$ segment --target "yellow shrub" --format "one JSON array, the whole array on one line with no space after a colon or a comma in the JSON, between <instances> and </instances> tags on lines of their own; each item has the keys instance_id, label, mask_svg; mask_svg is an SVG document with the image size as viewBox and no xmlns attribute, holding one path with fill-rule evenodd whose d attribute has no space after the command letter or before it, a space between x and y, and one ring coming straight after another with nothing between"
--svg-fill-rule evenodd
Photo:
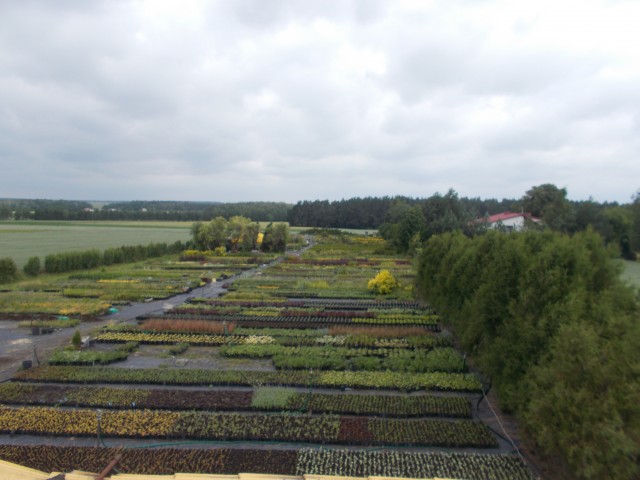
<instances>
[{"instance_id":1,"label":"yellow shrub","mask_svg":"<svg viewBox=\"0 0 640 480\"><path fill-rule=\"evenodd\" d=\"M368 282L368 289L382 295L388 294L398 287L398 283L389 270L384 269L380 271L375 277Z\"/></svg>"}]
</instances>

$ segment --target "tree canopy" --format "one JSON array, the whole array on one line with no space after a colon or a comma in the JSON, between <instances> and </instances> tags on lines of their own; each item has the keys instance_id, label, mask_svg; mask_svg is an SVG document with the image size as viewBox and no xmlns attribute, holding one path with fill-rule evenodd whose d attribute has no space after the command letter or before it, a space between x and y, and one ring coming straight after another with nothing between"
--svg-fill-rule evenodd
<instances>
[{"instance_id":1,"label":"tree canopy","mask_svg":"<svg viewBox=\"0 0 640 480\"><path fill-rule=\"evenodd\" d=\"M220 216L206 222L195 222L191 229L194 246L201 250L211 250L222 248L232 252L257 250L260 236L260 225L247 217L237 216L232 217L228 220ZM260 248L265 251L276 252L280 251L284 252L289 239L288 225L284 223L270 223L261 238Z\"/></svg>"},{"instance_id":2,"label":"tree canopy","mask_svg":"<svg viewBox=\"0 0 640 480\"><path fill-rule=\"evenodd\" d=\"M434 235L426 243L419 258L417 291L435 307L452 326L466 351L473 354L477 366L492 379L503 407L516 413L539 445L549 454L559 454L579 478L636 478L640 473L638 462L640 451L640 383L637 376L640 369L640 323L639 308L632 291L622 284L602 237L591 229L571 235L550 231L510 234L494 231L471 238L459 232Z\"/></svg>"}]
</instances>

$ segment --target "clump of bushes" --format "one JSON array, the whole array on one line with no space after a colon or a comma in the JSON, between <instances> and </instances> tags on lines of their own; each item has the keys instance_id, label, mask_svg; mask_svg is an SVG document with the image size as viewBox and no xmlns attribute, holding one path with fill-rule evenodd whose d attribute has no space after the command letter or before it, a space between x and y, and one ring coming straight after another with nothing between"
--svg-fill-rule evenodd
<instances>
[{"instance_id":1,"label":"clump of bushes","mask_svg":"<svg viewBox=\"0 0 640 480\"><path fill-rule=\"evenodd\" d=\"M16 265L13 259L7 257L5 258L0 258L0 284L9 283L16 280L18 276L18 270Z\"/></svg>"},{"instance_id":2,"label":"clump of bushes","mask_svg":"<svg viewBox=\"0 0 640 480\"><path fill-rule=\"evenodd\" d=\"M160 257L169 254L174 254L183 252L185 245L178 241L169 245L165 243L152 243L147 245L125 246L114 248L108 248L101 252L95 249L77 252L65 252L47 255L44 261L44 271L47 273L62 273L77 270L94 268L100 266L107 266L116 264L127 263L144 260L150 258Z\"/></svg>"},{"instance_id":3,"label":"clump of bushes","mask_svg":"<svg viewBox=\"0 0 640 480\"><path fill-rule=\"evenodd\" d=\"M39 256L34 256L29 258L27 262L23 268L24 273L30 276L37 276L41 271L41 262Z\"/></svg>"}]
</instances>

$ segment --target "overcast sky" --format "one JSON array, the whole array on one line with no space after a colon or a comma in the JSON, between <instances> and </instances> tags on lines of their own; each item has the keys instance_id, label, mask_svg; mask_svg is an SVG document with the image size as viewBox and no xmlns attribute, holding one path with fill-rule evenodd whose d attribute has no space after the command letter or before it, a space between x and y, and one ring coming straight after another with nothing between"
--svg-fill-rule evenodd
<instances>
[{"instance_id":1,"label":"overcast sky","mask_svg":"<svg viewBox=\"0 0 640 480\"><path fill-rule=\"evenodd\" d=\"M568 189L569 198L627 202L640 186L640 1L615 0L483 0L329 1L231 0L227 1L9 0L0 3L0 197L109 200L289 201L393 195L426 197L453 188L461 196L489 198L519 198L532 186L550 182Z\"/></svg>"}]
</instances>

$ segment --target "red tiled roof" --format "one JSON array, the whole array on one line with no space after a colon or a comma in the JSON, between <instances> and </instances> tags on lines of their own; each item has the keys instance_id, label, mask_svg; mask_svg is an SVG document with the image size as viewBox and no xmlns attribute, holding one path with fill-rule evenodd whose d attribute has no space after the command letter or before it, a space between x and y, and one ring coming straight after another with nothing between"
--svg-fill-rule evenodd
<instances>
[{"instance_id":1,"label":"red tiled roof","mask_svg":"<svg viewBox=\"0 0 640 480\"><path fill-rule=\"evenodd\" d=\"M507 220L512 218L523 217L531 220L538 223L539 219L534 217L529 213L505 212L501 213L497 214L487 217L479 219L479 221L490 223L495 223Z\"/></svg>"}]
</instances>

